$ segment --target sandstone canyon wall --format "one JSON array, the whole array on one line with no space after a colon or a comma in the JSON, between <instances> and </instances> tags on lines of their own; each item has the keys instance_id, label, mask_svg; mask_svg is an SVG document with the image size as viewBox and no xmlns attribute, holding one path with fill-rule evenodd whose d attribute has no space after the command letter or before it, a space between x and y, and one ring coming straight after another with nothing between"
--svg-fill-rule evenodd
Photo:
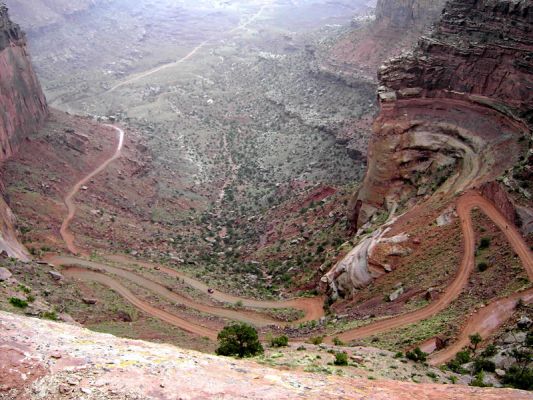
<instances>
[{"instance_id":1,"label":"sandstone canyon wall","mask_svg":"<svg viewBox=\"0 0 533 400\"><path fill-rule=\"evenodd\" d=\"M0 162L14 154L27 136L41 127L45 121L48 114L46 100L33 70L29 56L26 49L26 38L18 26L10 21L6 7L0 3ZM1 226L0 251L5 251L8 255L23 259L27 258L26 250L17 242L14 226L14 216L4 200L0 198L0 214Z\"/></svg>"},{"instance_id":2,"label":"sandstone canyon wall","mask_svg":"<svg viewBox=\"0 0 533 400\"><path fill-rule=\"evenodd\" d=\"M531 131L533 102L533 33L531 29L533 2L526 0L455 0L448 3L438 24L430 35L422 37L414 51L389 61L379 72L381 112L374 125L374 133L369 152L369 165L364 184L358 195L358 205L354 217L358 226L364 223L380 208L390 209L393 203L403 203L431 193L437 188L443 192L453 193L495 178L517 162L518 154L511 151L511 144L530 136Z\"/></svg>"},{"instance_id":3,"label":"sandstone canyon wall","mask_svg":"<svg viewBox=\"0 0 533 400\"><path fill-rule=\"evenodd\" d=\"M451 202L456 194L471 187L478 187L499 177L522 160L527 159L531 137L533 101L533 32L532 28L533 4L530 0L452 0L447 3L440 20L429 34L421 38L414 50L392 59L379 70L379 96L381 111L374 124L374 133L369 147L367 172L362 186L356 196L352 221L354 231L375 217L391 216L408 210L416 203L424 201L428 207L438 207ZM356 247L323 277L322 281L332 295L347 295L373 281L367 264L374 248L380 243L390 239L382 239L387 229L386 224L369 235L364 236ZM410 17L396 17L397 24Z\"/></svg>"}]
</instances>

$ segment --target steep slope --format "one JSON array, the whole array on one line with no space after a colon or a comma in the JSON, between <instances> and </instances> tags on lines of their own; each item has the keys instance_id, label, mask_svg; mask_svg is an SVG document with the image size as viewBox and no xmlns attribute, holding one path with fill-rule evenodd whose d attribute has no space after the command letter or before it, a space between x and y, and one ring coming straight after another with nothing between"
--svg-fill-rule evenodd
<instances>
[{"instance_id":1,"label":"steep slope","mask_svg":"<svg viewBox=\"0 0 533 400\"><path fill-rule=\"evenodd\" d=\"M355 199L352 221L355 231L373 218L391 218L396 212L405 212L422 199L435 208L451 201L455 194L472 187L479 186L500 176L526 155L530 138L531 110L533 106L533 82L531 53L533 37L530 27L530 18L533 6L530 1L490 0L456 0L448 3L439 22L429 36L422 37L414 50L390 61L379 70L381 112L374 124L374 135L369 148L368 167L364 182ZM407 239L405 235L383 240L387 228L378 230L360 242L347 258L336 265L323 279L333 288L348 280L355 287L367 285L372 279L368 267L368 260L379 242L399 243Z\"/></svg>"},{"instance_id":2,"label":"steep slope","mask_svg":"<svg viewBox=\"0 0 533 400\"><path fill-rule=\"evenodd\" d=\"M44 398L93 399L173 399L177 398L192 399L230 398L235 399L411 399L482 399L486 400L507 398L520 399L532 398L527 392L505 389L486 389L454 385L421 384L348 378L275 370L249 362L217 357L179 349L172 346L117 338L110 336L91 332L75 326L27 318L0 312L0 341L3 345L0 354L0 377L6 377L1 386L8 398L40 399Z\"/></svg>"},{"instance_id":3,"label":"steep slope","mask_svg":"<svg viewBox=\"0 0 533 400\"><path fill-rule=\"evenodd\" d=\"M24 35L18 26L10 21L6 7L0 3L0 162L13 155L28 135L41 127L47 116L48 112L45 98L34 72L26 48L26 41ZM0 241L0 250L6 251L11 257L26 258L26 252L16 239L13 214L4 201L0 198L0 212L2 223L2 237Z\"/></svg>"}]
</instances>

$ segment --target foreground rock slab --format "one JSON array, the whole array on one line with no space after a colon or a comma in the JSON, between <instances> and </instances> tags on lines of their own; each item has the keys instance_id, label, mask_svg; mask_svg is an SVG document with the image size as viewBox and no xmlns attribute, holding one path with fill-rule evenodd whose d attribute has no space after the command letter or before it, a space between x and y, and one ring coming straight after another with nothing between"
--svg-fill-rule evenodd
<instances>
[{"instance_id":1,"label":"foreground rock slab","mask_svg":"<svg viewBox=\"0 0 533 400\"><path fill-rule=\"evenodd\" d=\"M213 356L177 348L173 346L118 338L110 335L95 333L78 327L0 312L0 399L195 399L372 399L376 400L405 399L532 399L533 395L526 392L514 390L477 388L454 385L431 385L386 381L375 381L318 375L292 371L283 371L263 367L250 361L241 361Z\"/></svg>"}]
</instances>

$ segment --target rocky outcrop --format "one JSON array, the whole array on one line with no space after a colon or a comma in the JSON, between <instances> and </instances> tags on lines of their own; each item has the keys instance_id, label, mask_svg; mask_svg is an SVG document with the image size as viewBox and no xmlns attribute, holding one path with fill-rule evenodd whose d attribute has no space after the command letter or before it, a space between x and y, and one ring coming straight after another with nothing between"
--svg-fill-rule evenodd
<instances>
[{"instance_id":1,"label":"rocky outcrop","mask_svg":"<svg viewBox=\"0 0 533 400\"><path fill-rule=\"evenodd\" d=\"M374 381L366 379L321 375L303 372L272 369L253 362L213 356L181 349L168 345L116 338L110 335L92 332L80 327L0 312L0 392L11 399L111 399L211 399L216 398L239 399L387 399L406 400L415 398L448 400L457 399L472 399L495 400L505 398L518 400L531 398L527 392L507 389L477 388L459 385L426 384L390 381Z\"/></svg>"},{"instance_id":2,"label":"rocky outcrop","mask_svg":"<svg viewBox=\"0 0 533 400\"><path fill-rule=\"evenodd\" d=\"M19 26L10 21L6 7L0 3L0 162L13 155L27 136L40 128L45 121L48 114L47 104L39 83L33 70L29 56L26 49L26 39ZM14 227L14 215L2 199L0 199L0 219L2 224L1 228L0 249L11 256L19 258L26 258L26 250L17 242Z\"/></svg>"},{"instance_id":3,"label":"rocky outcrop","mask_svg":"<svg viewBox=\"0 0 533 400\"><path fill-rule=\"evenodd\" d=\"M478 187L497 178L511 168L527 153L531 137L533 98L533 32L531 28L532 2L524 0L454 0L448 2L439 21L430 34L421 38L415 49L389 61L379 72L380 85L378 89L381 111L374 124L374 134L369 147L367 172L363 183L354 200L352 223L354 232L373 219L377 221L384 215L393 216L396 210L403 213L419 201L432 201L445 203L458 193L472 187ZM348 294L361 285L361 280L352 277L369 276L368 262L360 262L372 258L372 246L358 248L367 254L349 254L350 258L340 261L322 280L328 284L330 293L340 293L339 288ZM505 199L492 187L494 201L503 205L506 213L512 214ZM395 18L399 24L406 16Z\"/></svg>"},{"instance_id":4,"label":"rocky outcrop","mask_svg":"<svg viewBox=\"0 0 533 400\"><path fill-rule=\"evenodd\" d=\"M533 6L530 1L492 0L454 0L447 4L441 20L430 35L421 38L416 49L390 61L379 71L381 112L374 125L374 136L370 146L367 172L364 183L357 197L357 204L354 214L354 224L361 227L378 209L389 209L393 203L406 204L434 192L452 193L492 180L517 162L519 156L526 151L532 121L533 97L533 70L531 16Z\"/></svg>"}]
</instances>

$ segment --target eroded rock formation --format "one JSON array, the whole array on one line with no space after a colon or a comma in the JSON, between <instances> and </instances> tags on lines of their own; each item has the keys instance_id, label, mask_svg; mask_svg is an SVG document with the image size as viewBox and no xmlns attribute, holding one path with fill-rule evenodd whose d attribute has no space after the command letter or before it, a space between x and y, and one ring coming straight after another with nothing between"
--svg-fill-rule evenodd
<instances>
[{"instance_id":1,"label":"eroded rock formation","mask_svg":"<svg viewBox=\"0 0 533 400\"><path fill-rule=\"evenodd\" d=\"M0 162L14 154L27 136L42 126L48 114L46 100L33 70L29 56L27 52L25 36L17 25L10 21L6 7L0 3ZM1 226L0 251L5 251L8 255L25 259L27 255L23 247L17 242L14 227L14 215L1 197L0 200L0 214Z\"/></svg>"},{"instance_id":2,"label":"eroded rock formation","mask_svg":"<svg viewBox=\"0 0 533 400\"><path fill-rule=\"evenodd\" d=\"M390 61L379 71L381 112L374 126L374 136L370 147L369 166L363 186L358 195L359 205L354 217L358 226L363 225L378 209L389 208L394 203L404 203L431 193L438 188L442 192L453 193L493 179L515 163L525 149L516 142L531 134L533 99L533 71L531 17L533 6L530 1L493 0L456 0L448 3L441 19L432 34L421 38L416 49Z\"/></svg>"},{"instance_id":3,"label":"eroded rock formation","mask_svg":"<svg viewBox=\"0 0 533 400\"><path fill-rule=\"evenodd\" d=\"M374 124L374 135L369 148L368 167L364 182L356 197L352 220L354 231L379 214L391 214L393 210L406 211L418 201L432 199L445 201L461 191L491 181L516 164L521 156L525 156L531 135L533 100L533 33L531 26L533 2L524 0L454 0L447 3L441 19L429 35L422 37L415 49L389 61L379 70L381 112ZM324 279L334 292L348 280L354 289L362 283L353 280L353 276L369 276L362 271L355 273L353 269L368 269L368 263L343 263L343 259ZM370 255L353 257L355 260L368 259Z\"/></svg>"}]
</instances>

